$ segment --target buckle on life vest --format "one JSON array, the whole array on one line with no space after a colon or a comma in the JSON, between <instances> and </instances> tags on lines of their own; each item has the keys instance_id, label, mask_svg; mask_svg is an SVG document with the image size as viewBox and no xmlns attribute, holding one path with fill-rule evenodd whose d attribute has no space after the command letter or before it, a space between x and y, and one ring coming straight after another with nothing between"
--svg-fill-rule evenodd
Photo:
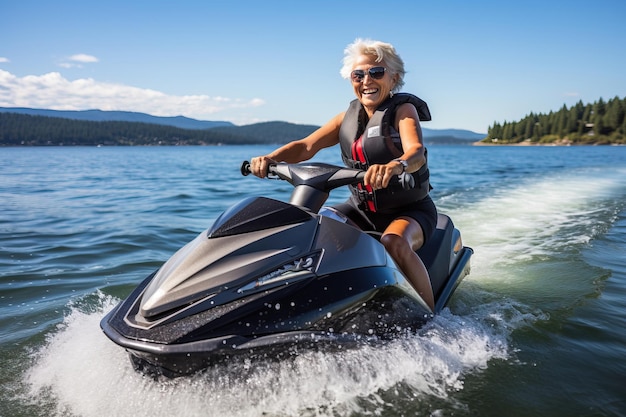
<instances>
[{"instance_id":1,"label":"buckle on life vest","mask_svg":"<svg viewBox=\"0 0 626 417\"><path fill-rule=\"evenodd\" d=\"M356 198L359 202L357 205L358 208L363 211L369 211L371 206L367 203L374 201L373 193L368 192L367 190L354 188L350 187L352 191L352 193Z\"/></svg>"},{"instance_id":2,"label":"buckle on life vest","mask_svg":"<svg viewBox=\"0 0 626 417\"><path fill-rule=\"evenodd\" d=\"M356 195L357 193L357 198L362 202L373 201L373 194L371 193L366 190L358 189Z\"/></svg>"},{"instance_id":3,"label":"buckle on life vest","mask_svg":"<svg viewBox=\"0 0 626 417\"><path fill-rule=\"evenodd\" d=\"M367 164L363 162L356 160L350 160L350 164L353 169L366 170L367 170Z\"/></svg>"}]
</instances>

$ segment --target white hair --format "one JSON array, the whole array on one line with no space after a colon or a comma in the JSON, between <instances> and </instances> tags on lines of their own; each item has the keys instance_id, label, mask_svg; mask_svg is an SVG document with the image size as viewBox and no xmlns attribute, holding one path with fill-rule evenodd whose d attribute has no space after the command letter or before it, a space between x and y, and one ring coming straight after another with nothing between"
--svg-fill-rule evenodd
<instances>
[{"instance_id":1,"label":"white hair","mask_svg":"<svg viewBox=\"0 0 626 417\"><path fill-rule=\"evenodd\" d=\"M398 75L397 81L392 90L394 92L398 92L404 84L403 80L405 73L403 61L397 53L395 49L391 44L368 39L357 38L354 42L348 45L344 50L343 66L340 71L341 76L346 79L349 79L355 63L358 57L363 55L376 56L376 62L385 62L387 69L392 75Z\"/></svg>"}]
</instances>

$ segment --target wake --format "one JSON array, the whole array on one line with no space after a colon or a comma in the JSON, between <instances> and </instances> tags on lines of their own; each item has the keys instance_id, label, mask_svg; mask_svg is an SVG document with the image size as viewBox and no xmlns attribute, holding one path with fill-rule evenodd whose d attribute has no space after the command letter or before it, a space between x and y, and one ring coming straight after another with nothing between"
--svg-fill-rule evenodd
<instances>
[{"instance_id":1,"label":"wake","mask_svg":"<svg viewBox=\"0 0 626 417\"><path fill-rule=\"evenodd\" d=\"M56 333L50 335L44 347L34 355L34 364L24 377L30 389L30 400L52 409L58 415L69 413L85 416L118 415L152 416L167 415L192 416L199 415L240 416L333 415L359 411L365 405L368 410L389 406L380 396L381 392L395 392L399 383L408 388L413 396L447 398L449 393L463 389L464 374L486 368L490 360L508 358L507 326L493 326L493 320L484 321L480 314L459 317L446 310L415 334L408 334L381 346L364 345L359 348L331 353L316 351L303 352L279 362L238 358L227 364L218 365L196 375L172 380L155 380L134 371L124 350L109 341L100 330L99 321L118 301L98 293L98 308L74 306Z\"/></svg>"}]
</instances>

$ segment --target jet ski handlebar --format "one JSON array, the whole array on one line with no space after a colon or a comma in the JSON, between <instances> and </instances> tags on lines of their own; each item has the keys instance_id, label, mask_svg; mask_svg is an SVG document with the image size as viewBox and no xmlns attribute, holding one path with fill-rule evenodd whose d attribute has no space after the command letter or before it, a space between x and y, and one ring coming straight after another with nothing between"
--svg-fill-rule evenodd
<instances>
[{"instance_id":1,"label":"jet ski handlebar","mask_svg":"<svg viewBox=\"0 0 626 417\"><path fill-rule=\"evenodd\" d=\"M269 178L280 179L287 181L296 187L303 185L309 186L326 193L336 188L347 185L355 185L363 182L365 171L356 169L342 167L324 163L308 162L294 164L280 163L270 164L268 168ZM407 175L403 173L399 177L401 183L404 189L410 189L415 186L413 175ZM241 167L241 172L243 176L251 175L250 162L244 161Z\"/></svg>"}]
</instances>

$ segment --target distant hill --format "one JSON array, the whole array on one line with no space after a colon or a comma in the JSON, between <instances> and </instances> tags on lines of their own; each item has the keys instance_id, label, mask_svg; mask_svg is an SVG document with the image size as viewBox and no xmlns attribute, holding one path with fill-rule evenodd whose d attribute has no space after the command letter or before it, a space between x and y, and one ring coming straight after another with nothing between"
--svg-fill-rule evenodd
<instances>
[{"instance_id":1,"label":"distant hill","mask_svg":"<svg viewBox=\"0 0 626 417\"><path fill-rule=\"evenodd\" d=\"M309 135L317 127L279 122L271 122L245 126L225 126L206 129L184 129L172 126L138 122L118 121L92 121L4 112L0 112L0 146L171 146L202 145L280 144Z\"/></svg>"},{"instance_id":2,"label":"distant hill","mask_svg":"<svg viewBox=\"0 0 626 417\"><path fill-rule=\"evenodd\" d=\"M469 130L455 129L432 129L426 128L422 126L423 134L425 138L452 138L470 141L478 141L484 139L487 135L484 133L477 133Z\"/></svg>"},{"instance_id":3,"label":"distant hill","mask_svg":"<svg viewBox=\"0 0 626 417\"><path fill-rule=\"evenodd\" d=\"M261 143L284 143L307 136L318 128L318 126L312 125L295 124L279 121L264 122L241 126L217 127L210 129L211 134L212 133L224 138L227 143L229 138L237 140L243 140L243 138L254 138Z\"/></svg>"},{"instance_id":4,"label":"distant hill","mask_svg":"<svg viewBox=\"0 0 626 417\"><path fill-rule=\"evenodd\" d=\"M31 115L62 118L75 120L94 121L119 121L134 122L172 126L184 129L205 129L224 126L235 126L231 122L223 121L202 121L182 116L168 117L153 116L148 114L136 112L120 111L87 110L79 111L68 111L41 109L23 108L8 108L0 107L0 112L6 112Z\"/></svg>"},{"instance_id":5,"label":"distant hill","mask_svg":"<svg viewBox=\"0 0 626 417\"><path fill-rule=\"evenodd\" d=\"M24 108L0 108L0 116L4 115L4 132L0 132L0 145L40 145L44 144L87 145L102 143L112 145L126 145L175 144L181 145L204 144L283 143L308 135L319 126L287 123L278 121L239 126L223 121L201 121L181 116L175 117L161 117L135 112L91 110L79 111L66 111ZM448 144L463 144L468 145L483 139L486 135L473 132L468 130L450 129L439 130L423 128L424 139L427 145ZM30 116L35 119L24 119L16 115ZM57 121L38 119L39 117L57 119ZM7 132L10 127L12 133Z\"/></svg>"}]
</instances>

